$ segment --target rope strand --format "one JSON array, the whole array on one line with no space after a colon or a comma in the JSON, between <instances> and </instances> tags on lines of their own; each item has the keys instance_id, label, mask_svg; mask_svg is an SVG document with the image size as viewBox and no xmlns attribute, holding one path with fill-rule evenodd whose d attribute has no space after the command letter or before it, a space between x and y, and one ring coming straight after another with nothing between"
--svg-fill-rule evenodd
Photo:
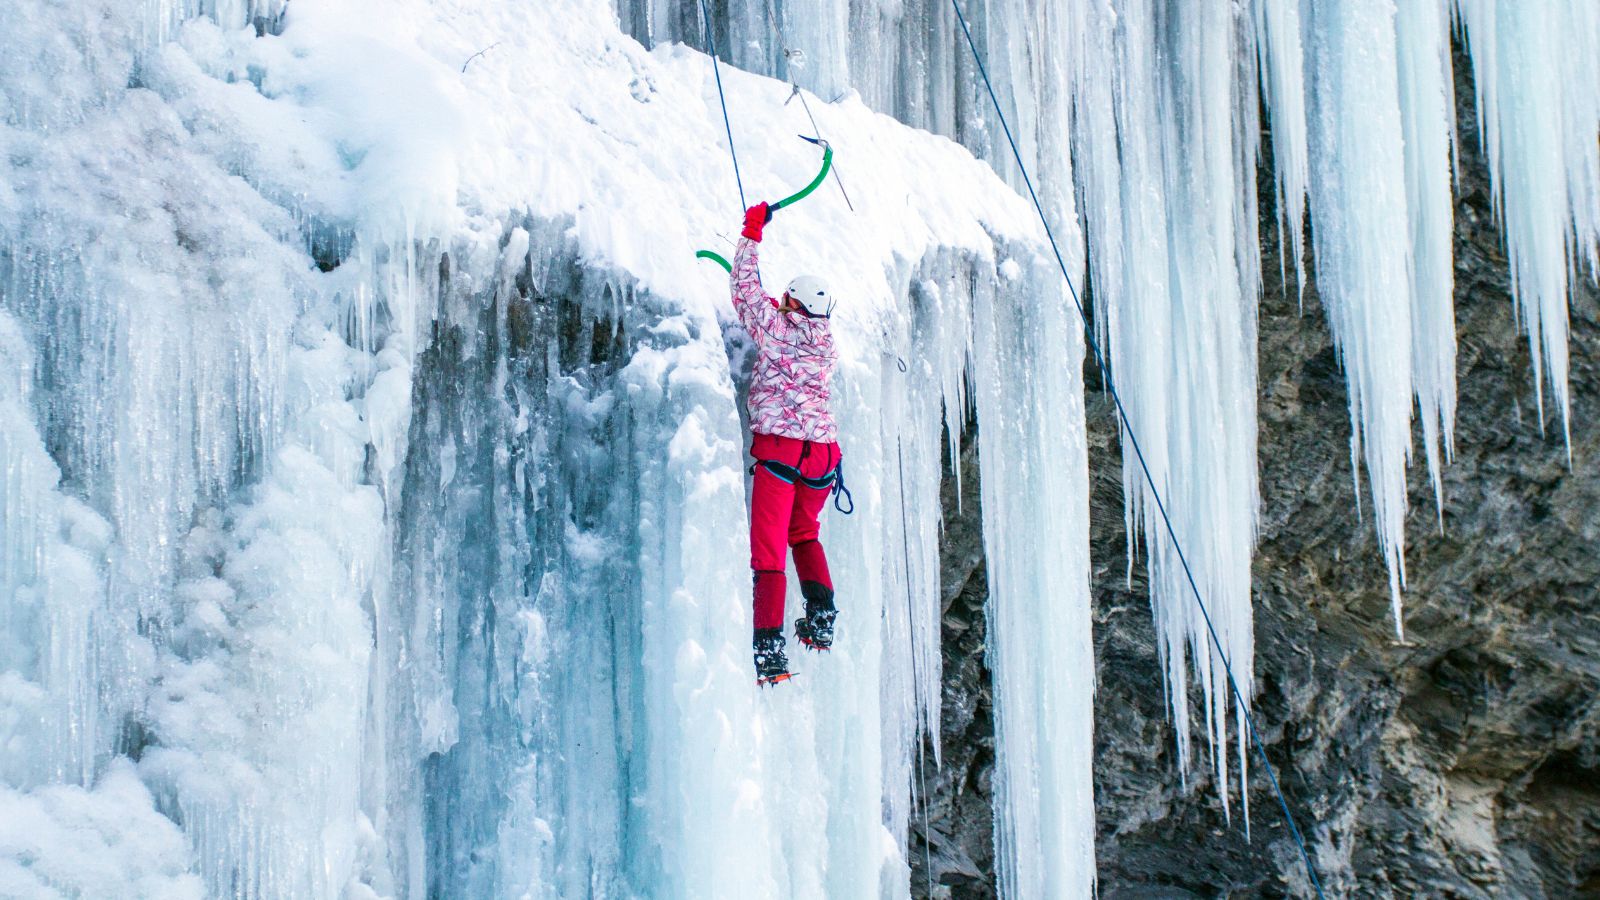
<instances>
[{"instance_id":1,"label":"rope strand","mask_svg":"<svg viewBox=\"0 0 1600 900\"><path fill-rule=\"evenodd\" d=\"M737 159L725 95L720 75L720 69L713 32L711 15L706 0L701 0L701 6L704 19L708 50L713 63L713 68L726 129L730 154L733 163L740 199L740 210L743 211L748 208L742 186L742 180Z\"/></svg>"}]
</instances>

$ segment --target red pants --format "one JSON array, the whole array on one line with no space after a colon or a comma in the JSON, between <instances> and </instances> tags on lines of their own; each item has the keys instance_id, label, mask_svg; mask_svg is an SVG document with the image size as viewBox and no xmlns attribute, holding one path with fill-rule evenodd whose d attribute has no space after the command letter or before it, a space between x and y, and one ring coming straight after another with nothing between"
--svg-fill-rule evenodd
<instances>
[{"instance_id":1,"label":"red pants","mask_svg":"<svg viewBox=\"0 0 1600 900\"><path fill-rule=\"evenodd\" d=\"M831 488L813 488L797 481L791 484L760 465L755 468L750 527L751 565L754 575L754 626L757 630L783 627L786 586L785 569L787 550L792 548L796 571L804 587L808 582L825 587L830 596L833 587L823 546L818 542L819 516L831 493ZM806 478L822 478L837 467L842 457L837 443L808 442L774 435L755 434L751 453L758 461L769 460L795 468Z\"/></svg>"}]
</instances>

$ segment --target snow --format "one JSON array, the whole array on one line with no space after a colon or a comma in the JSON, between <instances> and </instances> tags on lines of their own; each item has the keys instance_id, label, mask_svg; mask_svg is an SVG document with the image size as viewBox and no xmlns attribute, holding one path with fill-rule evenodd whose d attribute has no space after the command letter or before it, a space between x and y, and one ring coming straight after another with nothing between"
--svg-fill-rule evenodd
<instances>
[{"instance_id":1,"label":"snow","mask_svg":"<svg viewBox=\"0 0 1600 900\"><path fill-rule=\"evenodd\" d=\"M1004 839L1014 857L1072 858L1037 876L1066 891L1093 881L1086 533L1081 404L1072 389L1082 360L1028 206L965 150L870 111L859 99L807 100L858 186L852 215L830 187L776 220L763 251L770 281L803 267L841 286L837 399L858 514L826 525L847 623L831 656L796 660L802 676L781 692L756 693L749 671L743 436L736 385L745 362L720 273L693 259L693 249L723 247L739 218L708 58L680 46L646 50L622 35L605 5L567 0L539 9L327 0L294 4L62 8L34 3L6 47L28 63L5 69L5 141L16 176L3 202L6 472L6 552L56 566L8 566L3 624L15 647L62 646L62 658L6 657L0 735L23 752L0 804L23 813L58 781L99 796L167 842L146 861L193 893L244 897L673 895L834 896L906 892L905 836L923 732L938 733L938 509L942 422L966 419L969 361L983 357L981 420L998 435L1048 411L1026 458L1046 476L1023 511L994 513L1007 530L1047 514L1053 538L1042 546L992 539L1009 575L996 592L996 646L1015 822ZM816 170L815 148L788 135L811 129L783 83L728 69L723 75L751 196L785 194ZM1040 683L1011 647L1076 648L1063 676ZM1012 474L1011 452L991 443L982 453L986 482ZM45 846L41 871L71 864L66 840ZM1080 462L1059 471L1043 455L1062 450ZM41 70L82 90L55 93Z\"/></svg>"},{"instance_id":2,"label":"snow","mask_svg":"<svg viewBox=\"0 0 1600 900\"><path fill-rule=\"evenodd\" d=\"M171 821L152 810L150 794L125 760L114 761L92 791L73 785L54 785L23 793L0 784L0 867L0 895L19 900L52 900L75 897L126 897L141 900L199 900L206 895L199 879L188 871L189 858L181 832Z\"/></svg>"}]
</instances>

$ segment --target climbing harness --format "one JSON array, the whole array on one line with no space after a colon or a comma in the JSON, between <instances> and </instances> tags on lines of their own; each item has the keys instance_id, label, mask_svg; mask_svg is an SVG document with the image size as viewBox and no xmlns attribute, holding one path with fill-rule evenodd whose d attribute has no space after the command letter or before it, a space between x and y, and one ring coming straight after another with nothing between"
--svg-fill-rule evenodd
<instances>
[{"instance_id":1,"label":"climbing harness","mask_svg":"<svg viewBox=\"0 0 1600 900\"><path fill-rule=\"evenodd\" d=\"M759 468L764 469L786 484L801 484L814 490L822 490L832 488L831 494L834 508L843 515L852 515L854 510L853 496L845 484L842 468L842 460L829 472L817 478L807 478L796 468L774 460L758 460L750 469L751 475Z\"/></svg>"},{"instance_id":2,"label":"climbing harness","mask_svg":"<svg viewBox=\"0 0 1600 900\"><path fill-rule=\"evenodd\" d=\"M1306 844L1292 814L1250 712L1246 707L1228 656L1224 650L1153 476L1112 379L1110 369L1079 297L999 101L958 0L950 0L956 15L1042 224L1083 325L1087 341L1102 375L1106 391L1112 399L1130 446L1133 450L1207 627L1212 642L1223 663L1228 685L1246 722L1251 741L1268 774L1271 786L1282 811L1318 899L1325 896Z\"/></svg>"}]
</instances>

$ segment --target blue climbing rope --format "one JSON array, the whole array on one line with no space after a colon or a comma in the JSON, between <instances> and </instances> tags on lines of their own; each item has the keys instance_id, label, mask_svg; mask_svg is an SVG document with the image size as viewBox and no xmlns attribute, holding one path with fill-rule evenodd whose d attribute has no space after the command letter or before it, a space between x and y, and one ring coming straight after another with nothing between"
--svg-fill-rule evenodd
<instances>
[{"instance_id":1,"label":"blue climbing rope","mask_svg":"<svg viewBox=\"0 0 1600 900\"><path fill-rule=\"evenodd\" d=\"M1250 713L1245 705L1227 655L1222 646L1196 581L1120 398L1112 381L1110 370L1071 278L1054 235L997 97L968 25L957 0L950 0L1037 212L1044 227L1074 304L1082 321L1088 345L1092 350L1108 393L1113 401L1129 443L1133 449L1199 608L1204 618L1212 642L1222 660L1230 689L1247 723L1250 738L1269 777L1271 784L1318 898L1325 897L1307 847L1290 809Z\"/></svg>"},{"instance_id":2,"label":"blue climbing rope","mask_svg":"<svg viewBox=\"0 0 1600 900\"><path fill-rule=\"evenodd\" d=\"M706 0L701 0L701 6L704 19L708 50L713 63L713 67L728 138L728 144L734 167L740 198L740 211L747 209L731 128L724 90L720 77L720 71L714 39L711 16Z\"/></svg>"}]
</instances>

